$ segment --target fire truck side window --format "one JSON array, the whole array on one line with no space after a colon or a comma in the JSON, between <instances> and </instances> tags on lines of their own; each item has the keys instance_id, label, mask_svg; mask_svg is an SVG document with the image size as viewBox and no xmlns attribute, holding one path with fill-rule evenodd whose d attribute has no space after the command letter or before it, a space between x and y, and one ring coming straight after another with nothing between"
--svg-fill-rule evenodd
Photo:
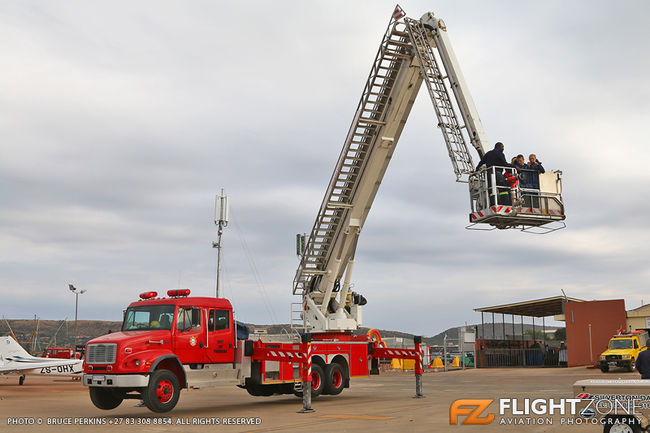
<instances>
[{"instance_id":1,"label":"fire truck side window","mask_svg":"<svg viewBox=\"0 0 650 433\"><path fill-rule=\"evenodd\" d=\"M208 329L211 331L216 331L225 330L229 329L229 310L210 310L209 317L209 322Z\"/></svg>"},{"instance_id":2,"label":"fire truck side window","mask_svg":"<svg viewBox=\"0 0 650 433\"><path fill-rule=\"evenodd\" d=\"M191 329L196 331L200 330L201 325L200 316L200 309L191 307L180 307L178 311L177 324L177 330L182 331L187 331Z\"/></svg>"}]
</instances>

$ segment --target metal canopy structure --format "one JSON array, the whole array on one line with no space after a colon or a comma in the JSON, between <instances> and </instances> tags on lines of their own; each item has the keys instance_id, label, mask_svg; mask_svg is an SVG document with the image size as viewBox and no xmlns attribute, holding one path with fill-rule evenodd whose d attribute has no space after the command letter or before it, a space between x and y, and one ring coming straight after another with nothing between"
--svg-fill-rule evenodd
<instances>
[{"instance_id":1,"label":"metal canopy structure","mask_svg":"<svg viewBox=\"0 0 650 433\"><path fill-rule=\"evenodd\" d=\"M494 313L514 315L530 317L545 317L564 314L563 304L567 302L584 302L584 300L560 296L539 299L495 306L478 308L473 311L484 313Z\"/></svg>"},{"instance_id":2,"label":"metal canopy structure","mask_svg":"<svg viewBox=\"0 0 650 433\"><path fill-rule=\"evenodd\" d=\"M566 366L566 347L562 341L559 345L547 344L547 336L545 318L564 314L564 304L571 302L584 302L584 300L562 296L551 297L489 307L477 308L473 310L481 313L481 338L480 348L477 348L477 364L484 367L545 366ZM484 313L491 313L491 334L486 339L486 329L484 318ZM499 327L501 335L497 335L497 327L495 323L495 314L502 314L502 322ZM530 317L532 321L532 329L524 330L524 317ZM541 336L536 328L535 318L541 318ZM516 331L515 316L520 316L520 332ZM512 324L506 330L506 315L512 316ZM506 331L512 331L509 336Z\"/></svg>"}]
</instances>

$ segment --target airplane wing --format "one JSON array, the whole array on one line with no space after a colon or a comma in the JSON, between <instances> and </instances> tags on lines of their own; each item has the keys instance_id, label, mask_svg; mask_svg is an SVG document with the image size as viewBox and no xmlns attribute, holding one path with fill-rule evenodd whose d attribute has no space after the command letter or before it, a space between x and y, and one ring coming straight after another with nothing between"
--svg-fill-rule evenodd
<instances>
[{"instance_id":1,"label":"airplane wing","mask_svg":"<svg viewBox=\"0 0 650 433\"><path fill-rule=\"evenodd\" d=\"M62 360L66 362L59 361L45 362L35 362L25 363L15 362L5 363L4 365L0 365L0 374L5 373L19 373L26 370L47 369L56 370L62 373L66 373L73 374L75 365L81 365L82 361L78 360ZM69 368L62 368L67 367Z\"/></svg>"}]
</instances>

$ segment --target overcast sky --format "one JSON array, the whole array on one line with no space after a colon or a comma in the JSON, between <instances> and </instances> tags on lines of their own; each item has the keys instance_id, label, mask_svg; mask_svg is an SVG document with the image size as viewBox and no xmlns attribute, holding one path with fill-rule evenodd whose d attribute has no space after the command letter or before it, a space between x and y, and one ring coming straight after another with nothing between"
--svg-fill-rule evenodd
<instances>
[{"instance_id":1,"label":"overcast sky","mask_svg":"<svg viewBox=\"0 0 650 433\"><path fill-rule=\"evenodd\" d=\"M122 310L143 291L187 287L198 296L214 295L216 259L213 198L223 186L231 198L231 223L224 231L224 295L234 303L239 320L256 323L288 322L293 277L296 270L295 233L310 231L380 41L395 3L391 1L203 1L81 1L46 2L0 1L0 313L8 318L74 319L74 299L67 284L87 290L80 298L79 319L121 320ZM407 15L416 18L431 10L443 19L490 140L505 142L507 157L535 152L547 169L562 169L568 228L543 236L512 231L466 231L469 198L466 185L456 182L428 95L421 91L359 240L353 289L369 299L364 311L364 325L432 335L450 326L481 322L473 308L566 294L586 300L624 298L629 309L650 301L650 235L645 219L650 213L649 187L650 51L649 3L645 1L490 1L441 1L402 1Z\"/></svg>"}]
</instances>

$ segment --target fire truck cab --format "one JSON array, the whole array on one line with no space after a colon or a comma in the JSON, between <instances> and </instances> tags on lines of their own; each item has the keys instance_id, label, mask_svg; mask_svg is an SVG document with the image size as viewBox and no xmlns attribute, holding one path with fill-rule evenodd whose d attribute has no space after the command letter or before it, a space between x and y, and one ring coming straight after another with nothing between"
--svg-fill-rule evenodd
<instances>
[{"instance_id":1,"label":"fire truck cab","mask_svg":"<svg viewBox=\"0 0 650 433\"><path fill-rule=\"evenodd\" d=\"M200 297L189 297L190 290L168 290L168 298L158 298L156 292L141 293L139 301L131 303L125 313L121 331L103 336L90 341L86 348L83 384L89 387L91 399L96 406L102 409L111 409L118 406L124 398L141 398L149 409L156 412L168 411L175 406L181 388L198 387L209 379L231 380L237 384L242 372L237 366L236 360L241 363L243 347L236 339L236 326L231 303L227 299Z\"/></svg>"}]
</instances>

